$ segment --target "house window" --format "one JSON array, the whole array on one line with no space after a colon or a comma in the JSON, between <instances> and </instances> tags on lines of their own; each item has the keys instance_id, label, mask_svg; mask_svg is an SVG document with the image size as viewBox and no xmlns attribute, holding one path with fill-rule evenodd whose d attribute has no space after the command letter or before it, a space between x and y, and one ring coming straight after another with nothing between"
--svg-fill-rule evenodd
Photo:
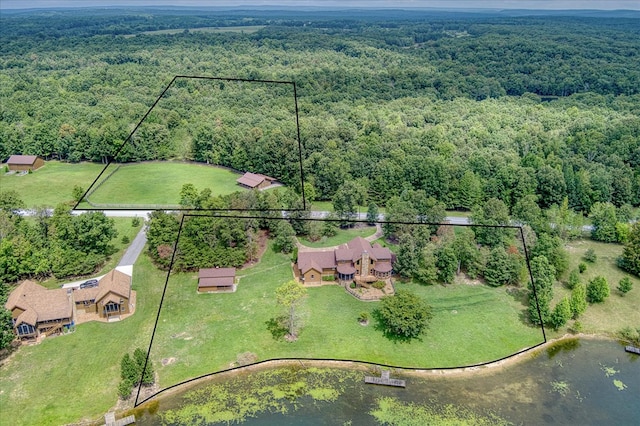
<instances>
[{"instance_id":1,"label":"house window","mask_svg":"<svg viewBox=\"0 0 640 426\"><path fill-rule=\"evenodd\" d=\"M112 302L109 302L108 304L104 306L104 309L105 313L109 313L118 312L120 309L120 305Z\"/></svg>"},{"instance_id":2,"label":"house window","mask_svg":"<svg viewBox=\"0 0 640 426\"><path fill-rule=\"evenodd\" d=\"M373 265L374 263L373 259L370 259L370 265Z\"/></svg>"},{"instance_id":3,"label":"house window","mask_svg":"<svg viewBox=\"0 0 640 426\"><path fill-rule=\"evenodd\" d=\"M311 274L311 279L315 278L314 274Z\"/></svg>"},{"instance_id":4,"label":"house window","mask_svg":"<svg viewBox=\"0 0 640 426\"><path fill-rule=\"evenodd\" d=\"M32 326L28 324L22 323L18 328L18 334L21 335L25 335L32 334L35 332L35 328Z\"/></svg>"}]
</instances>

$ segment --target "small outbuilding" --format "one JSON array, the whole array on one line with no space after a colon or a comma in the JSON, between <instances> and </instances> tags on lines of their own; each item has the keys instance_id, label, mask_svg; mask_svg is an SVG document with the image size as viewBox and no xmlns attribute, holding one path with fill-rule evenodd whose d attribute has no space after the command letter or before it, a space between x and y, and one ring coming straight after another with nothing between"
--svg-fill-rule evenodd
<instances>
[{"instance_id":1,"label":"small outbuilding","mask_svg":"<svg viewBox=\"0 0 640 426\"><path fill-rule=\"evenodd\" d=\"M263 189L273 184L277 179L264 175L247 172L245 174L236 180L239 185L251 189Z\"/></svg>"},{"instance_id":2,"label":"small outbuilding","mask_svg":"<svg viewBox=\"0 0 640 426\"><path fill-rule=\"evenodd\" d=\"M204 268L199 270L198 283L198 293L235 292L237 287L236 278L236 268Z\"/></svg>"},{"instance_id":3,"label":"small outbuilding","mask_svg":"<svg viewBox=\"0 0 640 426\"><path fill-rule=\"evenodd\" d=\"M10 171L32 171L36 170L44 165L44 161L41 157L33 155L11 155L7 162L8 167Z\"/></svg>"}]
</instances>

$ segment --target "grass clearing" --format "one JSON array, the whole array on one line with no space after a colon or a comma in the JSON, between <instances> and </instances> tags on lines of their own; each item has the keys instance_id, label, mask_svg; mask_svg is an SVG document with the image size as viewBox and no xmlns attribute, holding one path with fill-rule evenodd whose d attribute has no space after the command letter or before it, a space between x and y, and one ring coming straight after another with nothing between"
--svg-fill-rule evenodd
<instances>
[{"instance_id":1,"label":"grass clearing","mask_svg":"<svg viewBox=\"0 0 640 426\"><path fill-rule=\"evenodd\" d=\"M480 285L421 286L413 283L397 284L398 288L409 288L428 300L435 313L429 330L422 340L409 343L398 343L385 338L373 323L363 328L356 319L361 311L372 312L378 304L374 302L362 302L348 294L340 286L330 285L308 289L308 297L302 312L305 324L297 341L288 344L282 337L275 338L269 330L269 321L282 313L274 296L275 288L293 277L289 256L274 253L269 246L259 265L237 272L241 278L236 294L197 294L197 273L171 275L151 355L163 388L196 376L230 368L239 354L248 351L256 353L259 360L284 357L351 359L410 367L450 367L473 364L497 359L541 342L542 335L539 329L525 325L521 322L526 307L509 294L505 288L494 289ZM161 360L175 360L163 366Z\"/></svg>"},{"instance_id":2,"label":"grass clearing","mask_svg":"<svg viewBox=\"0 0 640 426\"><path fill-rule=\"evenodd\" d=\"M172 29L149 31L142 32L141 34L150 35L168 35L178 34L188 30L191 33L227 33L231 32L236 33L241 33L252 34L266 27L263 25L256 25L254 26L240 26L218 27L183 28L179 29ZM136 36L136 34L123 35L124 38L130 38Z\"/></svg>"},{"instance_id":3,"label":"grass clearing","mask_svg":"<svg viewBox=\"0 0 640 426\"><path fill-rule=\"evenodd\" d=\"M111 323L92 322L79 325L72 334L45 339L40 345L22 347L0 367L0 406L2 410L0 425L57 425L86 420L96 420L116 404L120 370L120 361L124 353L133 351L137 347L147 349L166 274L156 269L145 256L141 256L133 270L133 289L139 293L135 314L123 321Z\"/></svg>"},{"instance_id":4,"label":"grass clearing","mask_svg":"<svg viewBox=\"0 0 640 426\"><path fill-rule=\"evenodd\" d=\"M317 248L330 247L346 243L354 238L359 236L364 238L373 235L376 231L376 226L357 226L357 227L346 229L340 229L334 237L323 237L318 241L312 242L303 237L299 237L300 243L308 247Z\"/></svg>"},{"instance_id":5,"label":"grass clearing","mask_svg":"<svg viewBox=\"0 0 640 426\"><path fill-rule=\"evenodd\" d=\"M62 202L68 202L72 200L72 188L77 184L86 190L103 168L103 164L89 163L65 163L57 161L47 161L43 167L30 174L21 176L0 174L0 191L14 190L18 192L28 208L43 206L53 207Z\"/></svg>"},{"instance_id":6,"label":"grass clearing","mask_svg":"<svg viewBox=\"0 0 640 426\"><path fill-rule=\"evenodd\" d=\"M127 205L136 206L145 205L178 206L180 201L180 190L184 184L191 183L200 191L206 188L211 189L213 196L224 195L243 190L235 181L240 175L227 169L209 165L188 163L170 162L147 162L143 163L127 164L122 165L116 170L117 165L111 164L101 179L108 177L88 198L92 203L102 206L118 206Z\"/></svg>"},{"instance_id":7,"label":"grass clearing","mask_svg":"<svg viewBox=\"0 0 640 426\"><path fill-rule=\"evenodd\" d=\"M622 245L603 243L584 239L570 242L566 247L569 253L569 267L565 275L568 276L571 270L576 269L581 261L587 264L587 270L580 275L582 282L586 284L592 279L599 275L605 277L610 287L610 296L602 303L590 304L586 311L579 319L582 324L584 333L595 333L611 335L625 326L640 327L640 279L618 268L616 260L621 254L623 249ZM620 280L628 275L633 283L633 289L623 297L616 288ZM571 292L563 284L555 284L553 305ZM598 260L594 263L586 263L583 258L586 251L591 248L596 254ZM565 326L557 332L551 332L552 336L560 335L567 331Z\"/></svg>"}]
</instances>

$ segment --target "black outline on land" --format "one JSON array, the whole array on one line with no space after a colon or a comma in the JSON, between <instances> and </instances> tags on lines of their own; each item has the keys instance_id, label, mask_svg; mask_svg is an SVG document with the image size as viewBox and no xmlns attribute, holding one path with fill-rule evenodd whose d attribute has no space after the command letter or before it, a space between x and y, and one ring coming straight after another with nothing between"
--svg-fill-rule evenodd
<instances>
[{"instance_id":1,"label":"black outline on land","mask_svg":"<svg viewBox=\"0 0 640 426\"><path fill-rule=\"evenodd\" d=\"M83 202L105 172L108 168L115 160L127 143L129 143L135 133L177 79L188 79L222 81L229 81L253 83L259 83L292 85L295 109L295 118L297 134L299 167L300 175L301 192L303 203L302 209L233 209L229 208L221 209L196 209L202 211L302 211L306 209L306 198L304 192L304 180L302 148L299 120L299 112L297 96L297 89L295 81L267 80L223 77L194 76L180 75L175 75L172 79L120 146L106 164L103 169L98 175L73 208L73 210L78 209L79 205ZM147 207L133 208L129 206L120 208L110 206L109 210L145 211L154 210ZM81 208L81 210L90 211L102 211L106 208L100 207ZM168 208L173 211L193 211L193 208Z\"/></svg>"},{"instance_id":2,"label":"black outline on land","mask_svg":"<svg viewBox=\"0 0 640 426\"><path fill-rule=\"evenodd\" d=\"M194 377L162 389L147 397L139 402L142 384L138 384L134 407L138 406L173 388L205 378L228 372L258 365L268 362L279 361L319 361L346 362L412 371L421 370L452 370L484 366L498 362L532 350L546 343L547 339L538 300L536 286L532 285L540 326L542 333L543 341L535 345L498 359L475 364L451 367L407 367L348 359L326 358L274 358L260 361L242 366L234 367ZM167 273L163 290L144 365L140 378L144 376L148 363L166 292L177 251L177 246L186 217L217 217L239 219L265 219L265 216L212 214L199 214L191 212L182 215L178 232L173 248L170 265ZM388 224L447 226L496 228L517 229L520 235L530 281L533 285L534 282L527 245L522 226L510 225L450 224L452 223L397 221L388 221L383 220L375 222L381 225ZM309 218L296 218L295 220L344 223L342 219ZM349 224L362 223L368 223L368 220L348 220ZM289 220L281 216L269 218L276 220Z\"/></svg>"}]
</instances>

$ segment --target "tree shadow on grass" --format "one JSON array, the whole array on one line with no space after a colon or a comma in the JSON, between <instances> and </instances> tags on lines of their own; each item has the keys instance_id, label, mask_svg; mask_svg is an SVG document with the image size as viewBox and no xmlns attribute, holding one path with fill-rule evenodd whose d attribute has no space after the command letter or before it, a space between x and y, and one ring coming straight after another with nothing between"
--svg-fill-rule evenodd
<instances>
[{"instance_id":1,"label":"tree shadow on grass","mask_svg":"<svg viewBox=\"0 0 640 426\"><path fill-rule=\"evenodd\" d=\"M284 320L286 319L285 316L280 316L269 319L265 323L274 340L280 340L284 338L288 333L288 329L283 326Z\"/></svg>"}]
</instances>

